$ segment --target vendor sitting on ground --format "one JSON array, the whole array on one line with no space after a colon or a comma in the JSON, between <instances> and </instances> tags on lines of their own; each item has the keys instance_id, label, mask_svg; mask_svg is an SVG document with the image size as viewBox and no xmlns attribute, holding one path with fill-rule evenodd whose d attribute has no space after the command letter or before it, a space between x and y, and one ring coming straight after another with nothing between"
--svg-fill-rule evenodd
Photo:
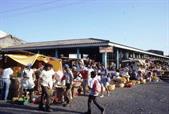
<instances>
[{"instance_id":1,"label":"vendor sitting on ground","mask_svg":"<svg viewBox=\"0 0 169 114\"><path fill-rule=\"evenodd\" d=\"M145 76L147 81L151 82L152 80L152 75L151 71L147 71Z\"/></svg>"},{"instance_id":2,"label":"vendor sitting on ground","mask_svg":"<svg viewBox=\"0 0 169 114\"><path fill-rule=\"evenodd\" d=\"M144 79L143 76L142 72L140 71L138 71L137 76L137 78L135 79L142 81Z\"/></svg>"}]
</instances>

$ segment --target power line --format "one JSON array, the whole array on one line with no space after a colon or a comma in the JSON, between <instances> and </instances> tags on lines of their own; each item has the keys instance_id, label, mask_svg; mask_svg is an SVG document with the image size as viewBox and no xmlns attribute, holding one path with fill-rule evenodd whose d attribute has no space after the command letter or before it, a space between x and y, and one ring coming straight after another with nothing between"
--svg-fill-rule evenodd
<instances>
[{"instance_id":1,"label":"power line","mask_svg":"<svg viewBox=\"0 0 169 114\"><path fill-rule=\"evenodd\" d=\"M38 4L34 5L30 5L18 8L11 9L0 11L0 14L7 13L15 12L29 9L38 7L41 6L39 7L46 5L52 4L57 1L62 1L60 0L54 0L46 2L45 2Z\"/></svg>"},{"instance_id":2,"label":"power line","mask_svg":"<svg viewBox=\"0 0 169 114\"><path fill-rule=\"evenodd\" d=\"M12 16L13 17L19 15L26 15L30 13L37 13L46 11L51 10L56 8L60 8L73 5L81 4L89 0L80 0L77 2L70 2L66 4L57 4L57 5L53 3L56 3L56 0L54 0L55 1L51 1L35 5L31 6L27 6L20 8L13 9L12 11L7 10L9 11L7 12L3 11L2 14L0 11L0 15L7 14L9 14L8 17ZM49 5L54 5L56 6L51 6L49 7ZM58 1L63 1L61 0L57 0ZM11 15L12 12L14 15ZM44 6L48 6L48 7L44 7Z\"/></svg>"}]
</instances>

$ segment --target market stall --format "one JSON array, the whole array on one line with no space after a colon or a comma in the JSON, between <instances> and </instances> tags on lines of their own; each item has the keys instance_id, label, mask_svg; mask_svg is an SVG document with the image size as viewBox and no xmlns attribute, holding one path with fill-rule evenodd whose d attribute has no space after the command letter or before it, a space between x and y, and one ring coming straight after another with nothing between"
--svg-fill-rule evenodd
<instances>
[{"instance_id":1,"label":"market stall","mask_svg":"<svg viewBox=\"0 0 169 114\"><path fill-rule=\"evenodd\" d=\"M57 59L53 57L49 57L41 54L36 54L31 56L27 55L10 54L6 54L6 56L19 63L24 66L26 66L30 64L35 65L33 64L37 61L42 61L46 63L49 63L53 65L53 69L57 72L62 71L62 61L61 59Z\"/></svg>"},{"instance_id":2,"label":"market stall","mask_svg":"<svg viewBox=\"0 0 169 114\"><path fill-rule=\"evenodd\" d=\"M9 99L13 100L12 99L14 98L23 96L22 95L22 90L20 86L21 86L21 76L20 78L21 74L21 73L24 67L28 65L32 65L35 70L36 70L37 66L38 68L39 63L48 63L52 65L54 70L57 74L61 76L63 75L62 66L62 60L60 59L39 54L30 55L18 54L5 54L5 64L12 68L13 68L14 74L13 72L13 77L11 79L11 86L10 88ZM38 83L38 78L36 78L35 83L36 86L39 82ZM41 92L34 91L39 94ZM38 90L37 88L36 90Z\"/></svg>"}]
</instances>

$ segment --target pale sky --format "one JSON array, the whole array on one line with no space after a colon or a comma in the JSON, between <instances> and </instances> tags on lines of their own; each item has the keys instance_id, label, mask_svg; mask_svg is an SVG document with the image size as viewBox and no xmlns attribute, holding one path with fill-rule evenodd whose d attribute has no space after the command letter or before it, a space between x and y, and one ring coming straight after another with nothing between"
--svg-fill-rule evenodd
<instances>
[{"instance_id":1,"label":"pale sky","mask_svg":"<svg viewBox=\"0 0 169 114\"><path fill-rule=\"evenodd\" d=\"M24 40L31 42L41 41L58 40L80 38L92 38L106 39L118 43L146 50L151 49L163 50L167 54L169 55L169 0L0 0L0 30L11 34Z\"/></svg>"}]
</instances>

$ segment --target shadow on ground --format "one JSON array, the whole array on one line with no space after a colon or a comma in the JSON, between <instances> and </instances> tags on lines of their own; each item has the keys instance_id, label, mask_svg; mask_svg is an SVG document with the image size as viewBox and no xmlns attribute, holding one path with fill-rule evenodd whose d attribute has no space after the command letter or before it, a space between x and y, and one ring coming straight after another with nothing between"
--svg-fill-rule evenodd
<instances>
[{"instance_id":1,"label":"shadow on ground","mask_svg":"<svg viewBox=\"0 0 169 114\"><path fill-rule=\"evenodd\" d=\"M22 114L20 113L24 114L22 113L27 114L45 114L50 112L39 111L41 110L37 109L39 108L34 106L20 105L11 104L7 103L9 104L0 104L0 108L1 108L0 114L17 114L15 113ZM53 108L52 106L53 112L50 113L54 113L57 114L64 113L70 113L77 114L81 114L84 112L80 112L67 109L63 108L65 109L57 107L55 107Z\"/></svg>"}]
</instances>

